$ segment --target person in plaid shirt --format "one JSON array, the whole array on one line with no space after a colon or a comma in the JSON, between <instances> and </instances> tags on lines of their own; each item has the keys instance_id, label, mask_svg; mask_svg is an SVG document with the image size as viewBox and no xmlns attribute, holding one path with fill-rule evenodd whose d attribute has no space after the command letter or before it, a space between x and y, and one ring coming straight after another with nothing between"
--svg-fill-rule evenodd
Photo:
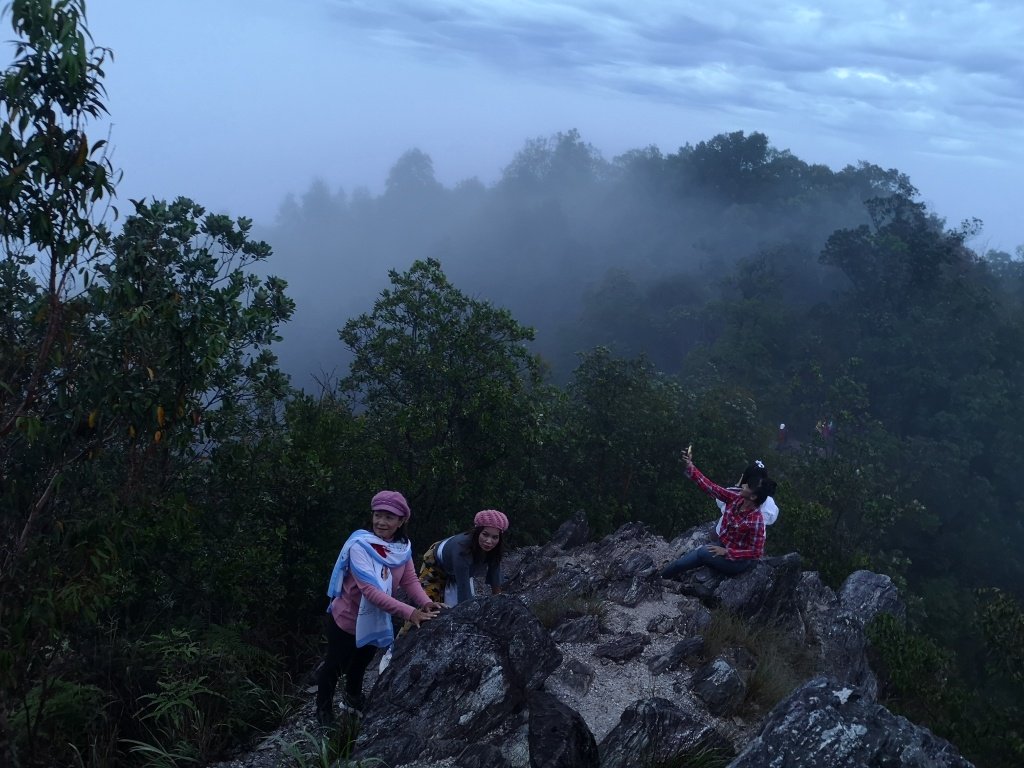
<instances>
[{"instance_id":1,"label":"person in plaid shirt","mask_svg":"<svg viewBox=\"0 0 1024 768\"><path fill-rule=\"evenodd\" d=\"M712 482L695 467L689 454L684 452L683 457L686 473L705 493L726 504L718 533L721 545L707 545L696 548L666 566L661 573L662 578L673 578L686 571L705 565L729 575L735 575L750 569L763 555L765 539L765 523L760 507L775 492L776 483L764 474L752 474L744 484L736 491L725 488Z\"/></svg>"}]
</instances>

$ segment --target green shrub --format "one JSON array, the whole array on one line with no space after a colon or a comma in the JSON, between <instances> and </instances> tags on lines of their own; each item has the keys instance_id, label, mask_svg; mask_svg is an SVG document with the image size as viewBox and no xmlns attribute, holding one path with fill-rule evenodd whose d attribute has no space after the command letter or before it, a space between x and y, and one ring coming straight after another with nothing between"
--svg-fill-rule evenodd
<instances>
[{"instance_id":1,"label":"green shrub","mask_svg":"<svg viewBox=\"0 0 1024 768\"><path fill-rule=\"evenodd\" d=\"M183 762L201 762L218 753L240 735L253 729L276 725L295 703L288 694L287 678L281 670L281 661L273 655L245 642L241 628L214 626L201 633L177 629L155 635L138 645L139 663L152 674L150 690L138 696L141 706L137 713L138 738L125 740L132 753L147 765L155 766Z\"/></svg>"},{"instance_id":2,"label":"green shrub","mask_svg":"<svg viewBox=\"0 0 1024 768\"><path fill-rule=\"evenodd\" d=\"M106 708L109 698L103 690L95 686L56 678L35 686L28 693L23 704L15 710L10 722L16 741L22 749L31 741L48 743L50 751L50 759L62 763L71 763L74 752L73 744L89 744L90 737L103 727L106 717Z\"/></svg>"}]
</instances>

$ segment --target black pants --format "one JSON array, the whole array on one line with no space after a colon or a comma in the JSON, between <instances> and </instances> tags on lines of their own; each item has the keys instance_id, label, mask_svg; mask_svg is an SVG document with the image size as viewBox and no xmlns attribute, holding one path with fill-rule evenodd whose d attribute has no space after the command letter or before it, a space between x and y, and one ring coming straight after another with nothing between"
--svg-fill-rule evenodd
<instances>
[{"instance_id":1,"label":"black pants","mask_svg":"<svg viewBox=\"0 0 1024 768\"><path fill-rule=\"evenodd\" d=\"M318 675L318 686L316 698L317 709L329 709L332 705L339 674L345 673L346 678L346 691L349 696L357 700L361 697L363 680L366 670L373 658L377 648L371 644L357 649L354 636L338 627L332 615L328 614L326 618L326 633L328 644L326 657Z\"/></svg>"}]
</instances>

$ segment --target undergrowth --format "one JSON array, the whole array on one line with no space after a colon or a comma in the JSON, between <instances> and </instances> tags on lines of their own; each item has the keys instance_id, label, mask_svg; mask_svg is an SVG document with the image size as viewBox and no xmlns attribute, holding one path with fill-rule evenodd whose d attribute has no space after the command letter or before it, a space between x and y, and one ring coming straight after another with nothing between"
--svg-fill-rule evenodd
<instances>
[{"instance_id":1,"label":"undergrowth","mask_svg":"<svg viewBox=\"0 0 1024 768\"><path fill-rule=\"evenodd\" d=\"M730 648L743 648L755 658L755 665L747 685L745 703L755 709L766 710L778 703L809 677L813 669L813 661L806 647L792 640L776 628L752 624L724 609L713 611L711 620L702 632L707 656L713 658Z\"/></svg>"}]
</instances>

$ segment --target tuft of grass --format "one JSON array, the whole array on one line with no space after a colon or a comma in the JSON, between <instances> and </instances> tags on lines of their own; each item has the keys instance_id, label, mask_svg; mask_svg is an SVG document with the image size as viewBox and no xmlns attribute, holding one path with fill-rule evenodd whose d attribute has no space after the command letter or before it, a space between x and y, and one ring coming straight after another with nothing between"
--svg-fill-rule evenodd
<instances>
[{"instance_id":1,"label":"tuft of grass","mask_svg":"<svg viewBox=\"0 0 1024 768\"><path fill-rule=\"evenodd\" d=\"M607 609L605 602L598 597L581 595L567 595L562 597L541 601L530 607L534 614L545 628L550 630L570 619L591 615L603 619Z\"/></svg>"},{"instance_id":2,"label":"tuft of grass","mask_svg":"<svg viewBox=\"0 0 1024 768\"><path fill-rule=\"evenodd\" d=\"M735 755L730 750L719 746L706 743L700 743L688 750L669 757L661 758L648 756L639 763L639 768L725 768Z\"/></svg>"},{"instance_id":3,"label":"tuft of grass","mask_svg":"<svg viewBox=\"0 0 1024 768\"><path fill-rule=\"evenodd\" d=\"M282 754L287 758L287 762L281 764L289 768L328 768L345 766L345 768L369 768L383 764L376 758L357 761L349 761L358 733L358 722L354 719L343 721L344 726L314 730L302 729L292 741L276 736L275 741Z\"/></svg>"},{"instance_id":4,"label":"tuft of grass","mask_svg":"<svg viewBox=\"0 0 1024 768\"><path fill-rule=\"evenodd\" d=\"M808 678L813 668L813 660L805 646L794 642L779 631L771 627L752 625L729 611L720 609L712 612L712 618L702 633L707 655L712 658L728 648L742 647L755 657L755 666L748 684L745 702L753 708L760 709L770 708L783 699Z\"/></svg>"}]
</instances>

